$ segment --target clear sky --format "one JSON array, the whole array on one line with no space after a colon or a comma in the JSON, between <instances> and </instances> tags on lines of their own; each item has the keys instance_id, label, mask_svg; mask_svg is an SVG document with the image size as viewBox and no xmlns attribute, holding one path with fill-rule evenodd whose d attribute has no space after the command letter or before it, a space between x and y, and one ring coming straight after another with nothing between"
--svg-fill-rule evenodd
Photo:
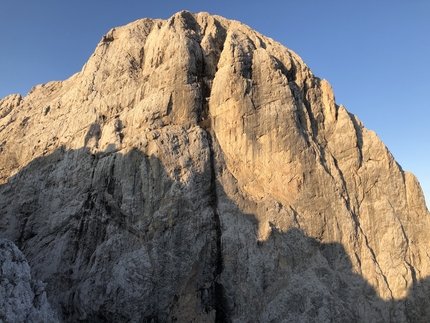
<instances>
[{"instance_id":1,"label":"clear sky","mask_svg":"<svg viewBox=\"0 0 430 323\"><path fill-rule=\"evenodd\" d=\"M387 146L403 169L411 171L418 177L430 206L430 99L430 0L317 0L215 1L191 0L185 1L85 0L0 0L0 98L12 93L26 94L32 86L54 80L64 80L80 70L90 56L103 35L112 28L145 17L166 19L179 10L204 11L240 21L293 50L302 58L317 76L328 80L334 89L337 103L345 105L348 110L357 115L367 128L375 131Z\"/></svg>"}]
</instances>

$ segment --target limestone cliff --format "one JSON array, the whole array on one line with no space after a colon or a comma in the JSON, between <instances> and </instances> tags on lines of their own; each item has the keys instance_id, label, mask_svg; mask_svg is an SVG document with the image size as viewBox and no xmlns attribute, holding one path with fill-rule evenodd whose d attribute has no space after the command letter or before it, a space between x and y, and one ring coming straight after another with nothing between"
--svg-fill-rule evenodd
<instances>
[{"instance_id":1,"label":"limestone cliff","mask_svg":"<svg viewBox=\"0 0 430 323\"><path fill-rule=\"evenodd\" d=\"M14 241L26 256L37 279L44 281L51 305L65 322L429 322L430 264L428 253L429 214L418 182L412 174L403 171L375 133L364 128L358 118L336 103L329 83L314 76L298 55L238 22L203 13L194 14L183 11L165 20L142 19L104 34L95 51L81 71L65 81L35 86L25 98L15 94L0 100L0 236Z\"/></svg>"},{"instance_id":2,"label":"limestone cliff","mask_svg":"<svg viewBox=\"0 0 430 323\"><path fill-rule=\"evenodd\" d=\"M51 309L46 297L45 286L43 282L31 278L30 268L24 256L12 242L5 239L0 239L0 322L16 322L53 323L58 321Z\"/></svg>"}]
</instances>

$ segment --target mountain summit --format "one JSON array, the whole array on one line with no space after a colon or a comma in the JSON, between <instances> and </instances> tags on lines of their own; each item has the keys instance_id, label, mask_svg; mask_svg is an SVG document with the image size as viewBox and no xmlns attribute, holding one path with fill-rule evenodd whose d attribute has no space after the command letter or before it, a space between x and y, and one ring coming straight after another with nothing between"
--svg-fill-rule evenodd
<instances>
[{"instance_id":1,"label":"mountain summit","mask_svg":"<svg viewBox=\"0 0 430 323\"><path fill-rule=\"evenodd\" d=\"M294 52L236 21L205 13L193 14L183 10L167 20L142 19L107 32L82 70L67 80L35 86L26 97L12 95L0 100L0 237L13 241L26 257L36 280L43 281L51 308L66 322L430 322L430 300L429 215L419 183L411 173L404 172L375 133L364 128L359 119L337 104L329 82L317 78Z\"/></svg>"}]
</instances>

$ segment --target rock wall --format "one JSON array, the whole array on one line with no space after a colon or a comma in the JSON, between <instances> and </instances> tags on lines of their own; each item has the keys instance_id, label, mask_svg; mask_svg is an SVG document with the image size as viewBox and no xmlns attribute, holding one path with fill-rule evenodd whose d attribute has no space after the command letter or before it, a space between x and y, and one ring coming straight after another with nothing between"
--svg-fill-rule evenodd
<instances>
[{"instance_id":1,"label":"rock wall","mask_svg":"<svg viewBox=\"0 0 430 323\"><path fill-rule=\"evenodd\" d=\"M328 81L318 79L295 53L238 22L203 13L195 14L183 11L166 21L145 19L112 30L104 36L82 71L65 81L36 86L25 98L14 94L0 101L0 236L13 240L25 254L36 278L47 282L47 295L53 307L65 322L284 322L426 322L430 319L427 278L430 274L428 244L429 214L418 182L412 174L403 171L374 132L365 129L356 116L337 104Z\"/></svg>"},{"instance_id":2,"label":"rock wall","mask_svg":"<svg viewBox=\"0 0 430 323\"><path fill-rule=\"evenodd\" d=\"M42 323L47 322L59 322L47 301L45 289L46 284L40 281L33 279L30 272L30 268L23 254L11 241L4 239L0 239L0 322L8 322L12 323L25 322L38 322Z\"/></svg>"}]
</instances>

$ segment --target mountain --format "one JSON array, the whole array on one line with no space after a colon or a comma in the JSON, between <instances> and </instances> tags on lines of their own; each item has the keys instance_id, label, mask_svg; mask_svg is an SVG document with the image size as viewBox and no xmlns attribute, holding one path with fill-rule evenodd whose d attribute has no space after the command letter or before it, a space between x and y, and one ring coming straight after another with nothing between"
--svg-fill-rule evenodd
<instances>
[{"instance_id":1,"label":"mountain","mask_svg":"<svg viewBox=\"0 0 430 323\"><path fill-rule=\"evenodd\" d=\"M205 13L193 14L184 10L165 20L142 19L107 32L82 70L67 80L35 86L26 97L12 95L0 100L0 237L13 241L25 255L36 280L43 281L50 306L64 322L430 322L430 259L428 253L429 215L418 180L399 166L383 143L343 106L338 106L329 82L317 78L294 52L236 21Z\"/></svg>"}]
</instances>

